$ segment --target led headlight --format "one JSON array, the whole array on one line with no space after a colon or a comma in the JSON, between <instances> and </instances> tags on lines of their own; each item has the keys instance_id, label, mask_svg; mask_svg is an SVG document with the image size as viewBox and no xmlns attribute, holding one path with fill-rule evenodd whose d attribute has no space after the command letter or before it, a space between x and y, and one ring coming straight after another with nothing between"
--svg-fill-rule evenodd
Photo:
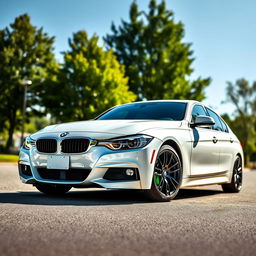
<instances>
[{"instance_id":1,"label":"led headlight","mask_svg":"<svg viewBox=\"0 0 256 256\"><path fill-rule=\"evenodd\" d=\"M35 147L36 141L34 140L29 136L27 138L26 136L24 143L23 144L23 148L28 150L32 148L34 145Z\"/></svg>"},{"instance_id":2,"label":"led headlight","mask_svg":"<svg viewBox=\"0 0 256 256\"><path fill-rule=\"evenodd\" d=\"M97 147L98 146L105 146L112 150L126 150L133 149L142 148L148 144L153 138L149 136L145 135L133 135L135 136L131 136L122 138L112 139L113 140L98 141Z\"/></svg>"}]
</instances>

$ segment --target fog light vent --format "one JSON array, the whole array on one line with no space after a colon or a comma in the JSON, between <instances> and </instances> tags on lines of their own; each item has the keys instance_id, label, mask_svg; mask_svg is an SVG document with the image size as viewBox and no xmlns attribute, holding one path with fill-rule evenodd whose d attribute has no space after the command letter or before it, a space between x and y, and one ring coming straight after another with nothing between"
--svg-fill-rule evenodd
<instances>
[{"instance_id":1,"label":"fog light vent","mask_svg":"<svg viewBox=\"0 0 256 256\"><path fill-rule=\"evenodd\" d=\"M103 179L112 180L139 180L139 173L137 168L109 168L105 174L103 178Z\"/></svg>"},{"instance_id":2,"label":"fog light vent","mask_svg":"<svg viewBox=\"0 0 256 256\"><path fill-rule=\"evenodd\" d=\"M32 176L32 173L29 165L19 164L18 166L20 174L23 175L28 176Z\"/></svg>"}]
</instances>

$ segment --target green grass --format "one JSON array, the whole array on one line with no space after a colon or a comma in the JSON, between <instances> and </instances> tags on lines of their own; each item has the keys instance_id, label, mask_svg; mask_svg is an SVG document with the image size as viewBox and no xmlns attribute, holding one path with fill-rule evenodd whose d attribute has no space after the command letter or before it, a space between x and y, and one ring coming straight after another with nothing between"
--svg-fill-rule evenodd
<instances>
[{"instance_id":1,"label":"green grass","mask_svg":"<svg viewBox=\"0 0 256 256\"><path fill-rule=\"evenodd\" d=\"M1 154L0 155L0 162L17 162L18 160L18 155Z\"/></svg>"}]
</instances>

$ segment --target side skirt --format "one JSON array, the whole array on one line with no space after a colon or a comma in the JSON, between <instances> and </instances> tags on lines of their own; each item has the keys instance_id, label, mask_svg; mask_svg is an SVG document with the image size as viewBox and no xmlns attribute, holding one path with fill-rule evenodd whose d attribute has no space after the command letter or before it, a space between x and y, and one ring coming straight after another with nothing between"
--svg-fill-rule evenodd
<instances>
[{"instance_id":1,"label":"side skirt","mask_svg":"<svg viewBox=\"0 0 256 256\"><path fill-rule=\"evenodd\" d=\"M200 186L218 184L229 183L229 178L228 171L223 171L225 172L220 172L212 174L196 175L190 176L184 179L183 180L181 188L182 187L187 187Z\"/></svg>"}]
</instances>

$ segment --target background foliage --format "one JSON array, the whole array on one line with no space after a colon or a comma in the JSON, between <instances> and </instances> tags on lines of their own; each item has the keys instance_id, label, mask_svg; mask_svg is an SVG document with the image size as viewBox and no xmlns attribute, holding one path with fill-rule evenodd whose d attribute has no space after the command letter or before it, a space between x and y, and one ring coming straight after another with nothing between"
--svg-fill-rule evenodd
<instances>
[{"instance_id":1,"label":"background foliage","mask_svg":"<svg viewBox=\"0 0 256 256\"><path fill-rule=\"evenodd\" d=\"M130 22L122 21L121 25L117 27L113 23L111 29L113 32L105 37L105 41L109 49L113 49L120 63L125 65L126 75L130 78L129 85L132 91L137 94L139 99L171 99L169 98L202 100L205 98L204 89L210 82L210 78L203 79L199 78L191 82L190 76L193 71L191 66L193 61L193 52L190 44L182 42L184 35L184 28L182 23L175 23L173 12L167 9L164 0L158 5L156 0L150 0L148 12L139 11L137 3L133 2L130 9Z\"/></svg>"},{"instance_id":2,"label":"background foliage","mask_svg":"<svg viewBox=\"0 0 256 256\"><path fill-rule=\"evenodd\" d=\"M48 85L44 86L45 88L44 92L40 95L42 99L42 103L51 114L59 121L84 120L93 118L108 108L120 104L135 101L136 95L130 91L127 83L128 79L124 74L124 67L120 65L112 51L106 51L101 47L98 46L98 38L96 35L89 39L85 31L79 31L73 35L72 39L69 39L70 50L64 53L64 63L58 72L56 81L47 81ZM53 92L58 92L57 95Z\"/></svg>"},{"instance_id":3,"label":"background foliage","mask_svg":"<svg viewBox=\"0 0 256 256\"><path fill-rule=\"evenodd\" d=\"M238 79L234 84L230 82L227 83L226 94L227 92L227 101L232 103L235 106L236 110L232 119L227 114L223 116L232 129L235 134L237 135L243 146L246 164L250 160L250 156L256 151L256 114L255 116L256 110L256 81L250 85L248 81L244 79Z\"/></svg>"},{"instance_id":4,"label":"background foliage","mask_svg":"<svg viewBox=\"0 0 256 256\"><path fill-rule=\"evenodd\" d=\"M119 26L112 24L110 33L103 38L105 44L103 48L99 44L99 38L94 34L90 39L85 31L77 31L68 39L69 47L63 54L64 58L63 63L58 63L55 59L53 44L55 39L44 32L42 28L38 28L32 25L28 14L24 14L16 18L10 26L0 30L0 149L10 151L13 144L13 133L19 131L22 118L22 109L24 97L24 81L28 80L32 81L32 85L28 88L26 116L26 131L32 133L50 123L68 121L83 120L93 118L103 111L112 106L136 100L159 99L193 99L201 101L205 98L204 90L210 83L210 78L203 78L199 77L195 80L190 79L193 72L192 66L194 58L191 43L184 42L184 25L180 22L175 22L173 12L167 9L164 0L159 3L155 0L150 0L148 11L140 10L135 0L131 5L128 22L123 20ZM256 122L255 118L256 102L256 83L251 84L243 78L234 83L228 82L227 89L227 100L235 106L236 110L232 115L225 114L224 118L238 136L244 146L245 156L247 162L256 152Z\"/></svg>"},{"instance_id":5,"label":"background foliage","mask_svg":"<svg viewBox=\"0 0 256 256\"><path fill-rule=\"evenodd\" d=\"M0 109L1 113L0 117L1 125L1 129L8 129L7 150L11 147L13 142L12 140L13 134L15 129L19 128L23 103L24 87L24 81L29 80L33 81L33 87L30 91L30 97L28 103L28 107L30 107L31 113L33 113L34 107L37 103L37 85L44 81L46 79L48 70L53 66L58 64L54 60L53 47L54 37L50 37L45 33L44 33L42 28L38 29L30 23L30 18L26 13L16 18L14 22L7 28L0 30L0 99L1 105Z\"/></svg>"}]
</instances>

